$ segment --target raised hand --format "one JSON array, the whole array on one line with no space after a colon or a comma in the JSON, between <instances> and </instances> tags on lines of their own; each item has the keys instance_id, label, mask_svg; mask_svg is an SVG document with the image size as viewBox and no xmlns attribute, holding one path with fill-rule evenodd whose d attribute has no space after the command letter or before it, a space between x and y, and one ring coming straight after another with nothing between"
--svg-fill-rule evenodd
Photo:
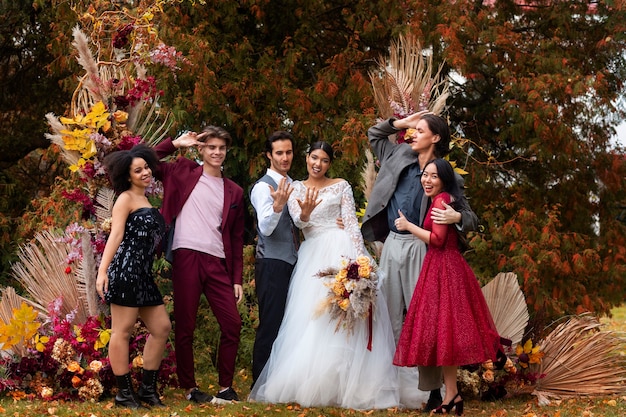
<instances>
[{"instance_id":1,"label":"raised hand","mask_svg":"<svg viewBox=\"0 0 626 417\"><path fill-rule=\"evenodd\" d=\"M269 184L270 191L270 195L274 201L273 206L274 212L278 213L282 211L284 206L287 202L290 195L293 191L293 187L286 178L282 178L278 185L276 190Z\"/></svg>"},{"instance_id":2,"label":"raised hand","mask_svg":"<svg viewBox=\"0 0 626 417\"><path fill-rule=\"evenodd\" d=\"M194 146L199 146L205 144L199 140L203 138L209 133L204 132L200 133L192 132L189 131L184 133L172 142L176 148L186 148Z\"/></svg>"},{"instance_id":3,"label":"raised hand","mask_svg":"<svg viewBox=\"0 0 626 417\"><path fill-rule=\"evenodd\" d=\"M394 121L393 126L397 129L402 129L415 128L418 122L422 117L424 115L432 112L426 110L424 111L420 111L412 114L402 119L398 119Z\"/></svg>"},{"instance_id":4,"label":"raised hand","mask_svg":"<svg viewBox=\"0 0 626 417\"><path fill-rule=\"evenodd\" d=\"M310 219L310 215L315 207L320 204L322 200L317 200L319 192L315 187L308 188L307 186L304 198L302 200L298 199L296 200L299 205L301 209L300 220L307 223Z\"/></svg>"}]
</instances>

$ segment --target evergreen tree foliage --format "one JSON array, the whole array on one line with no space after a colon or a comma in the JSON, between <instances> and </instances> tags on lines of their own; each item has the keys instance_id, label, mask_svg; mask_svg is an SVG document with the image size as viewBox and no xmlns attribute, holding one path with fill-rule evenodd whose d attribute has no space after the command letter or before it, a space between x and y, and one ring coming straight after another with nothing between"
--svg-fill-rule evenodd
<instances>
[{"instance_id":1,"label":"evergreen tree foliage","mask_svg":"<svg viewBox=\"0 0 626 417\"><path fill-rule=\"evenodd\" d=\"M624 203L623 188L625 184L623 150L612 150L610 144L615 125L625 116L624 107L618 107L626 75L624 22L626 18L625 5L619 2L594 2L581 0L409 2L412 9L428 11L413 15L412 26L433 44L433 51L455 74L449 116L468 141L464 147L472 205L484 222L485 230L474 238L475 251L470 254L471 264L484 279L500 271L515 270L536 318L537 331L556 316L588 310L606 313L610 307L623 301L622 289L626 279L624 260L625 228L616 220L619 205Z\"/></svg>"}]
</instances>

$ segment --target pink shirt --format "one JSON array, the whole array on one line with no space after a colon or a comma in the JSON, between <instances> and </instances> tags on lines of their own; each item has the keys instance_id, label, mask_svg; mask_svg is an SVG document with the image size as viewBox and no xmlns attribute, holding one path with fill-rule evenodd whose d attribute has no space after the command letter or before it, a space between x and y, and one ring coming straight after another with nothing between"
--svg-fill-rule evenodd
<instances>
[{"instance_id":1,"label":"pink shirt","mask_svg":"<svg viewBox=\"0 0 626 417\"><path fill-rule=\"evenodd\" d=\"M223 214L224 194L224 183L222 178L210 176L203 173L184 205L176 220L175 230L172 249L177 249L181 248L190 249L205 253L224 259L225 255L221 231L221 226Z\"/></svg>"}]
</instances>

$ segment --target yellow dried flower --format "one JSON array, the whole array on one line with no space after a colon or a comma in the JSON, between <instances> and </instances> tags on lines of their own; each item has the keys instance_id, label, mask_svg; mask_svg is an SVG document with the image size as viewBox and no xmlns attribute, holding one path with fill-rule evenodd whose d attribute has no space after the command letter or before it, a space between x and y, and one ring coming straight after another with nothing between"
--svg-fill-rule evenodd
<instances>
[{"instance_id":1,"label":"yellow dried flower","mask_svg":"<svg viewBox=\"0 0 626 417\"><path fill-rule=\"evenodd\" d=\"M491 370L487 370L483 372L482 376L485 381L489 383L493 382L495 376L493 371Z\"/></svg>"},{"instance_id":2,"label":"yellow dried flower","mask_svg":"<svg viewBox=\"0 0 626 417\"><path fill-rule=\"evenodd\" d=\"M111 330L109 329L104 329L99 332L98 337L94 344L94 349L98 350L103 348L107 346L110 340L111 336Z\"/></svg>"},{"instance_id":3,"label":"yellow dried flower","mask_svg":"<svg viewBox=\"0 0 626 417\"><path fill-rule=\"evenodd\" d=\"M358 273L360 278L368 278L370 275L371 269L369 265L368 266L362 267L360 266L358 269Z\"/></svg>"},{"instance_id":4,"label":"yellow dried flower","mask_svg":"<svg viewBox=\"0 0 626 417\"><path fill-rule=\"evenodd\" d=\"M338 282L337 282L333 285L332 289L333 293L338 296L342 296L344 294L345 288L342 283Z\"/></svg>"},{"instance_id":5,"label":"yellow dried flower","mask_svg":"<svg viewBox=\"0 0 626 417\"><path fill-rule=\"evenodd\" d=\"M342 281L346 279L347 279L347 275L348 271L344 268L343 268L337 273L336 278L337 281Z\"/></svg>"},{"instance_id":6,"label":"yellow dried flower","mask_svg":"<svg viewBox=\"0 0 626 417\"><path fill-rule=\"evenodd\" d=\"M358 258L357 256L356 262L359 266L360 267L370 267L370 259L366 256L359 256Z\"/></svg>"},{"instance_id":7,"label":"yellow dried flower","mask_svg":"<svg viewBox=\"0 0 626 417\"><path fill-rule=\"evenodd\" d=\"M52 389L52 388L45 386L41 388L40 396L44 399L51 398L54 393Z\"/></svg>"},{"instance_id":8,"label":"yellow dried flower","mask_svg":"<svg viewBox=\"0 0 626 417\"><path fill-rule=\"evenodd\" d=\"M79 388L78 392L79 398L85 401L89 401L93 402L97 401L102 394L104 390L102 384L97 380L92 378L87 381L83 386Z\"/></svg>"},{"instance_id":9,"label":"yellow dried flower","mask_svg":"<svg viewBox=\"0 0 626 417\"><path fill-rule=\"evenodd\" d=\"M76 373L81 374L85 371L84 370L80 365L79 363L75 361L72 361L67 364L67 369L68 371Z\"/></svg>"},{"instance_id":10,"label":"yellow dried flower","mask_svg":"<svg viewBox=\"0 0 626 417\"><path fill-rule=\"evenodd\" d=\"M75 356L75 352L71 344L67 342L63 339L57 339L54 345L52 350L51 357L61 364L61 367L64 368L72 361Z\"/></svg>"},{"instance_id":11,"label":"yellow dried flower","mask_svg":"<svg viewBox=\"0 0 626 417\"><path fill-rule=\"evenodd\" d=\"M521 367L526 368L530 364L540 364L545 352L540 351L541 347L538 345L533 346L533 343L531 339L528 339L523 346L518 344L516 348L516 355L518 356L518 360Z\"/></svg>"},{"instance_id":12,"label":"yellow dried flower","mask_svg":"<svg viewBox=\"0 0 626 417\"><path fill-rule=\"evenodd\" d=\"M132 364L133 368L143 368L143 358L140 354L133 359Z\"/></svg>"},{"instance_id":13,"label":"yellow dried flower","mask_svg":"<svg viewBox=\"0 0 626 417\"><path fill-rule=\"evenodd\" d=\"M74 375L71 380L72 386L75 388L77 388L81 386L82 385L82 381L80 377L78 375Z\"/></svg>"},{"instance_id":14,"label":"yellow dried flower","mask_svg":"<svg viewBox=\"0 0 626 417\"><path fill-rule=\"evenodd\" d=\"M96 373L99 373L103 366L102 362L98 360L92 360L88 366L90 370Z\"/></svg>"},{"instance_id":15,"label":"yellow dried flower","mask_svg":"<svg viewBox=\"0 0 626 417\"><path fill-rule=\"evenodd\" d=\"M103 220L100 227L105 233L110 233L111 231L112 222L112 218L107 218Z\"/></svg>"},{"instance_id":16,"label":"yellow dried flower","mask_svg":"<svg viewBox=\"0 0 626 417\"><path fill-rule=\"evenodd\" d=\"M125 123L128 119L128 113L124 111L120 110L118 110L114 112L113 115L114 118L117 123Z\"/></svg>"}]
</instances>

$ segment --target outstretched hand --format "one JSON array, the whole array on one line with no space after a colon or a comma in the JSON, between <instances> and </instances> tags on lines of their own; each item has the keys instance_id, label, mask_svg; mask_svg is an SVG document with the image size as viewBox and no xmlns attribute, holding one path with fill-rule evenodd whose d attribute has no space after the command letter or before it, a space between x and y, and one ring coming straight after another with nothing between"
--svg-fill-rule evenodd
<instances>
[{"instance_id":1,"label":"outstretched hand","mask_svg":"<svg viewBox=\"0 0 626 417\"><path fill-rule=\"evenodd\" d=\"M272 185L269 185L270 191L270 195L274 201L273 206L274 212L278 213L282 211L284 206L287 202L290 196L293 191L293 187L286 178L282 178L275 191Z\"/></svg>"},{"instance_id":2,"label":"outstretched hand","mask_svg":"<svg viewBox=\"0 0 626 417\"><path fill-rule=\"evenodd\" d=\"M319 192L315 187L310 187L312 188L307 188L303 200L298 199L296 200L301 209L300 220L304 222L308 222L310 220L310 216L314 208L321 203L322 200L317 200Z\"/></svg>"},{"instance_id":3,"label":"outstretched hand","mask_svg":"<svg viewBox=\"0 0 626 417\"><path fill-rule=\"evenodd\" d=\"M450 224L459 223L462 219L461 213L453 209L448 203L442 202L445 209L440 209L433 206L431 213L431 218L435 224Z\"/></svg>"}]
</instances>

